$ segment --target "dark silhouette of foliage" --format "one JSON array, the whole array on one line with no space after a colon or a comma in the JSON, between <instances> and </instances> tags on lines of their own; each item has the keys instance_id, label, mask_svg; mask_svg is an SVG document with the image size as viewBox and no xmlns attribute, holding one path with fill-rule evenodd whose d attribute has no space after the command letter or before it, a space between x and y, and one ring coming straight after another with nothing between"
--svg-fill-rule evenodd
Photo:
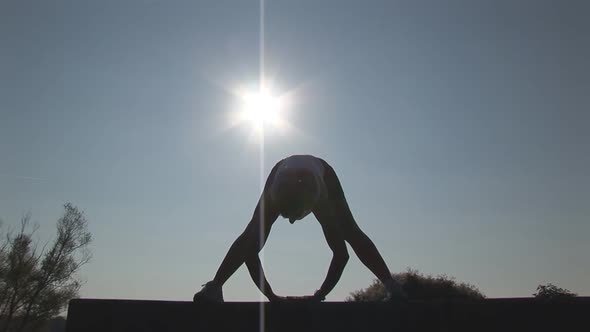
<instances>
[{"instance_id":1,"label":"dark silhouette of foliage","mask_svg":"<svg viewBox=\"0 0 590 332\"><path fill-rule=\"evenodd\" d=\"M404 273L391 274L394 279L401 283L403 289L408 296L409 300L448 299L482 299L486 296L480 292L476 287L470 284L455 281L454 278L443 275L439 275L435 277L429 275L425 276L415 270L409 269ZM379 280L375 279L372 284L366 288L352 292L346 301L369 302L386 300L387 294L383 285Z\"/></svg>"},{"instance_id":2,"label":"dark silhouette of foliage","mask_svg":"<svg viewBox=\"0 0 590 332\"><path fill-rule=\"evenodd\" d=\"M33 237L37 228L29 229L29 216L22 217L20 230L16 233L9 231L0 239L0 332L17 331L29 331L36 330L63 311L70 299L77 296L81 283L75 276L79 269L90 260L91 254L88 247L91 241L91 235L87 229L87 221L82 212L68 202L64 207L64 214L57 222L57 234L54 240L40 248Z\"/></svg>"},{"instance_id":3,"label":"dark silhouette of foliage","mask_svg":"<svg viewBox=\"0 0 590 332\"><path fill-rule=\"evenodd\" d=\"M546 285L538 285L536 293L532 293L534 297L541 300L550 300L563 299L572 298L577 296L577 294L570 291L566 289L558 287L550 283Z\"/></svg>"}]
</instances>

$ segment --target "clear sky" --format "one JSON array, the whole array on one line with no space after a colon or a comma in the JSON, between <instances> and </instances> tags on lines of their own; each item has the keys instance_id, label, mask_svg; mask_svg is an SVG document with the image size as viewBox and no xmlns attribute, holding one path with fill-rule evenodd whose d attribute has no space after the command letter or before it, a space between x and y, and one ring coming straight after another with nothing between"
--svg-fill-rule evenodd
<instances>
[{"instance_id":1,"label":"clear sky","mask_svg":"<svg viewBox=\"0 0 590 332\"><path fill-rule=\"evenodd\" d=\"M590 295L590 33L590 2L582 1L265 1L265 70L279 91L288 92L293 100L285 116L295 130L266 132L263 175L281 158L294 154L311 154L324 158L337 170L357 222L376 244L393 272L413 268L429 274L447 274L476 285L489 297L530 296L538 284L550 282L580 294ZM40 226L39 238L47 240L67 200L85 211L94 237L92 261L81 272L87 281L80 292L83 297L190 300L203 283L211 279L234 238L245 228L260 193L259 142L249 139L249 126L228 128L228 116L237 103L233 90L238 86L257 84L259 77L259 1L4 1L0 2L0 219L12 226L28 211ZM331 256L318 223L310 216L291 226L284 218L276 222L263 254L269 281L279 295L309 295L321 285ZM367 286L374 277L353 254L341 280L327 300L343 300L351 291ZM259 294L243 266L226 284L225 300L259 300Z\"/></svg>"}]
</instances>

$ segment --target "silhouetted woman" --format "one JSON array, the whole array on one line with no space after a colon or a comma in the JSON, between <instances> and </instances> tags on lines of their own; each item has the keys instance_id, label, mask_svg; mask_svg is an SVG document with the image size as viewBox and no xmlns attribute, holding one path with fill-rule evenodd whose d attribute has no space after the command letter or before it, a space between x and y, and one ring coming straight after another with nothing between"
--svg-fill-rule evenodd
<instances>
[{"instance_id":1,"label":"silhouetted woman","mask_svg":"<svg viewBox=\"0 0 590 332\"><path fill-rule=\"evenodd\" d=\"M244 231L233 243L221 264L213 280L205 284L202 290L195 294L193 301L210 301L223 302L222 287L228 278L245 262L252 279L264 295L271 301L279 301L286 298L275 295L266 279L258 254L264 245L273 224L279 216L287 218L291 224L312 212L320 224L333 255L326 278L320 288L311 296L303 297L310 300L323 301L337 283L349 258L346 243L347 241L363 264L384 284L392 299L405 299L405 295L400 286L393 278L381 255L369 237L359 228L352 215L337 176L332 167L322 159L309 155L294 155L279 161L272 169L267 179L263 192L255 209L251 220Z\"/></svg>"}]
</instances>

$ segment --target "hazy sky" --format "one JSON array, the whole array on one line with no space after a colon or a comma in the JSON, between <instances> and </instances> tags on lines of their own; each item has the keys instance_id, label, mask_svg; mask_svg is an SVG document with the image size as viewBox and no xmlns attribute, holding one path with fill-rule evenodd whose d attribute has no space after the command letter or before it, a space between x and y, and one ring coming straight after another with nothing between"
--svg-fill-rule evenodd
<instances>
[{"instance_id":1,"label":"hazy sky","mask_svg":"<svg viewBox=\"0 0 590 332\"><path fill-rule=\"evenodd\" d=\"M446 274L475 285L489 297L530 296L538 284L550 282L581 294L590 295L590 33L590 2L582 1L267 1L266 5L265 68L279 91L290 92L293 102L286 117L296 130L268 132L264 153L264 176L279 159L294 154L314 154L327 160L337 171L358 224L374 241L393 272L413 268L429 274ZM231 91L239 86L257 84L259 76L259 1L111 1L0 1L0 217L6 225L15 225L27 211L41 226L39 238L48 241L63 204L69 201L85 211L93 237L94 260L81 271L87 282L80 291L83 297L190 300L203 283L211 279L233 240L245 228L260 194L259 144L249 138L249 126L228 129L228 115L238 102ZM331 256L318 223L310 216L291 226L284 218L276 222L264 252L264 262L271 285L279 295L310 295L322 284ZM341 280L327 300L343 300L351 291L367 286L374 277L352 253ZM243 266L224 287L225 300L259 300L259 294Z\"/></svg>"}]
</instances>

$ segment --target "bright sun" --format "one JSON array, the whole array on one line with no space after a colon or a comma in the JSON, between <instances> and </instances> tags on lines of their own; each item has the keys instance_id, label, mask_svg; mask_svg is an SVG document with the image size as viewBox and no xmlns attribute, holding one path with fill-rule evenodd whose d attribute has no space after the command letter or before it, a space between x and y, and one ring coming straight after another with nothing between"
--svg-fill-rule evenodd
<instances>
[{"instance_id":1,"label":"bright sun","mask_svg":"<svg viewBox=\"0 0 590 332\"><path fill-rule=\"evenodd\" d=\"M244 95L244 107L243 111L245 119L249 121L256 128L261 129L266 125L277 125L278 123L281 104L279 98L272 95L268 89L261 89L257 92Z\"/></svg>"},{"instance_id":2,"label":"bright sun","mask_svg":"<svg viewBox=\"0 0 590 332\"><path fill-rule=\"evenodd\" d=\"M255 131L262 133L264 132L265 128L280 128L283 122L281 114L284 109L284 102L281 97L273 94L270 88L263 86L253 91L244 91L239 93L240 101L240 107L239 114L240 122L244 121L250 123Z\"/></svg>"}]
</instances>

